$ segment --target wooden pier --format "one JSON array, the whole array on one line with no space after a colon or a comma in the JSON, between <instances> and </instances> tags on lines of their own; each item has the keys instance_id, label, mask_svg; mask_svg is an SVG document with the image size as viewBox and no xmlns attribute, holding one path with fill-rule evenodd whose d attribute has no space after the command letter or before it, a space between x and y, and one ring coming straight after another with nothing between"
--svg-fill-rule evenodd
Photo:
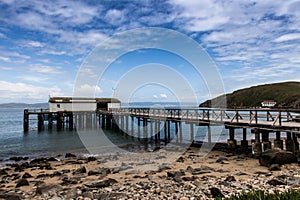
<instances>
[{"instance_id":1,"label":"wooden pier","mask_svg":"<svg viewBox=\"0 0 300 200\"><path fill-rule=\"evenodd\" d=\"M147 138L153 133L157 133L152 137L156 140L161 139L160 134L164 134L164 139L167 143L171 138L170 130L171 122L175 128L175 133L179 140L182 139L182 122L190 126L190 138L194 138L194 126L207 126L208 133L207 136L208 143L211 143L211 135L210 126L225 126L228 130L228 145L233 148L236 148L237 144L235 137L235 129L243 129L243 138L240 142L242 148L248 149L250 143L247 139L247 129L251 129L251 132L255 135L255 139L252 143L254 153L259 153L273 147L295 152L299 150L298 136L300 138L300 110L283 109L228 109L206 108L192 108L194 109L182 108L178 109L174 108L170 109L156 108L119 108L107 110L98 110L95 112L50 112L47 110L24 110L24 132L28 132L29 126L30 116L35 115L38 122L38 131L43 130L47 124L48 129L52 129L55 123L57 129L68 128L71 130L82 127L95 127L99 126L106 129L117 129L121 130L129 135L133 136L134 126L136 120L138 127L138 137ZM273 133L277 135L272 146L270 136ZM286 135L285 142L282 138L282 132ZM149 123L150 130L146 127Z\"/></svg>"}]
</instances>

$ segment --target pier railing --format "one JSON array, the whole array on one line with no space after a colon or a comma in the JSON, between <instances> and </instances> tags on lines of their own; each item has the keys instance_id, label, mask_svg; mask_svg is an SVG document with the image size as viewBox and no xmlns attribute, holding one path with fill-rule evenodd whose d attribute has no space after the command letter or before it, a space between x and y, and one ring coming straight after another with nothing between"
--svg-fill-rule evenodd
<instances>
[{"instance_id":1,"label":"pier railing","mask_svg":"<svg viewBox=\"0 0 300 200\"><path fill-rule=\"evenodd\" d=\"M179 120L195 122L206 123L238 124L243 124L251 126L256 125L279 127L283 126L295 128L300 128L300 110L292 110L270 109L238 109L240 110L232 109L204 108L182 108L178 109L174 108L170 109L158 108L119 108L117 109L113 109L104 112L114 115L132 115L136 117L163 118L174 120Z\"/></svg>"}]
</instances>

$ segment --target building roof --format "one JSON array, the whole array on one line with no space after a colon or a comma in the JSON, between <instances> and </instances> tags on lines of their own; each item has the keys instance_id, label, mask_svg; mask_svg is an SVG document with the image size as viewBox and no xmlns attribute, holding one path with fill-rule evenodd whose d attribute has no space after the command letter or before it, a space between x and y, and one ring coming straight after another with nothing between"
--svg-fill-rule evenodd
<instances>
[{"instance_id":1,"label":"building roof","mask_svg":"<svg viewBox=\"0 0 300 200\"><path fill-rule=\"evenodd\" d=\"M115 98L94 98L78 97L50 97L49 100L50 103L54 103L59 101L62 102L71 102L75 101L82 102L87 101L91 102L92 101L96 101L98 103L121 103L120 100L119 100Z\"/></svg>"},{"instance_id":2,"label":"building roof","mask_svg":"<svg viewBox=\"0 0 300 200\"><path fill-rule=\"evenodd\" d=\"M263 100L263 102L274 102L275 104L275 101L273 100Z\"/></svg>"}]
</instances>

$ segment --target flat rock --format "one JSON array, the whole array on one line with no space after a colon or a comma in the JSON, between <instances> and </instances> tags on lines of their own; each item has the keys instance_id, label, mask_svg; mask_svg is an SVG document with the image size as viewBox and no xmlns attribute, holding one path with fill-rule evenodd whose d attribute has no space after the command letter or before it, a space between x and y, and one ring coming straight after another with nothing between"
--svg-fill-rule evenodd
<instances>
[{"instance_id":1,"label":"flat rock","mask_svg":"<svg viewBox=\"0 0 300 200\"><path fill-rule=\"evenodd\" d=\"M281 169L281 168L279 164L271 164L269 168L270 171L280 171Z\"/></svg>"},{"instance_id":2,"label":"flat rock","mask_svg":"<svg viewBox=\"0 0 300 200\"><path fill-rule=\"evenodd\" d=\"M98 175L102 173L98 170L91 170L88 172L88 176Z\"/></svg>"},{"instance_id":3,"label":"flat rock","mask_svg":"<svg viewBox=\"0 0 300 200\"><path fill-rule=\"evenodd\" d=\"M224 161L228 161L228 158L225 157L221 157L217 159L216 162L217 163L224 163Z\"/></svg>"},{"instance_id":4,"label":"flat rock","mask_svg":"<svg viewBox=\"0 0 300 200\"><path fill-rule=\"evenodd\" d=\"M125 174L126 175L139 174L140 174L140 170L128 170L130 171L126 171Z\"/></svg>"},{"instance_id":5,"label":"flat rock","mask_svg":"<svg viewBox=\"0 0 300 200\"><path fill-rule=\"evenodd\" d=\"M0 199L11 200L19 200L23 199L21 195L17 193L13 193L11 192L9 193L0 193Z\"/></svg>"},{"instance_id":6,"label":"flat rock","mask_svg":"<svg viewBox=\"0 0 300 200\"><path fill-rule=\"evenodd\" d=\"M194 181L199 178L197 176L193 176L189 177L185 176L186 177L182 177L182 180L187 181Z\"/></svg>"},{"instance_id":7,"label":"flat rock","mask_svg":"<svg viewBox=\"0 0 300 200\"><path fill-rule=\"evenodd\" d=\"M95 199L108 200L115 200L120 199L124 199L128 196L124 193L119 193L114 192L110 193L105 193L95 194L94 197Z\"/></svg>"},{"instance_id":8,"label":"flat rock","mask_svg":"<svg viewBox=\"0 0 300 200\"><path fill-rule=\"evenodd\" d=\"M267 182L268 184L274 186L281 185L285 185L287 184L282 181L276 179L272 179Z\"/></svg>"},{"instance_id":9,"label":"flat rock","mask_svg":"<svg viewBox=\"0 0 300 200\"><path fill-rule=\"evenodd\" d=\"M47 162L47 158L41 157L40 158L36 158L31 161L30 160L30 164L37 164Z\"/></svg>"},{"instance_id":10,"label":"flat rock","mask_svg":"<svg viewBox=\"0 0 300 200\"><path fill-rule=\"evenodd\" d=\"M48 193L49 194L56 194L57 192L62 190L63 188L61 186L54 184L52 184L42 183L38 185L36 190L36 194L39 194L40 195Z\"/></svg>"},{"instance_id":11,"label":"flat rock","mask_svg":"<svg viewBox=\"0 0 300 200\"><path fill-rule=\"evenodd\" d=\"M101 188L108 187L118 182L114 179L109 178L109 179L97 182L92 183L88 185L86 185L87 187L92 188Z\"/></svg>"},{"instance_id":12,"label":"flat rock","mask_svg":"<svg viewBox=\"0 0 300 200\"><path fill-rule=\"evenodd\" d=\"M30 157L26 157L14 156L15 157L10 157L9 160L16 161L17 162L23 160L28 160L29 158Z\"/></svg>"},{"instance_id":13,"label":"flat rock","mask_svg":"<svg viewBox=\"0 0 300 200\"><path fill-rule=\"evenodd\" d=\"M173 178L179 176L184 176L185 174L185 172L181 171L168 171L167 173L167 177L169 177Z\"/></svg>"}]
</instances>

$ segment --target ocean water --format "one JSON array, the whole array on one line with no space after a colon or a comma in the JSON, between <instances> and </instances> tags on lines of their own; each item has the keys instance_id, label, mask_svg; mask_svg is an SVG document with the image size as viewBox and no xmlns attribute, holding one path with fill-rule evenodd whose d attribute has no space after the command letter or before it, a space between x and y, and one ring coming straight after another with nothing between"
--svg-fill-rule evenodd
<instances>
[{"instance_id":1,"label":"ocean water","mask_svg":"<svg viewBox=\"0 0 300 200\"><path fill-rule=\"evenodd\" d=\"M26 156L30 157L45 156L54 156L59 154L63 154L67 152L79 152L84 154L89 153L85 139L89 136L94 137L99 135L101 131L96 129L92 130L94 135L90 134L91 130L79 130L69 131L68 129L57 131L54 126L53 130L48 130L47 127L42 131L38 132L37 127L37 122L34 118L30 120L30 129L28 133L23 133L23 108L0 108L0 161L6 161L13 156ZM89 139L90 143L88 145L92 143L93 147L104 147L109 148L111 144L120 147L130 146L133 150L135 145L139 149L142 145L146 149L151 147L152 144L148 139L145 145L145 139L140 139L136 137L132 138L125 134L123 134L118 131L108 130L104 130L105 138L111 141L104 143L100 141ZM190 124L182 124L182 136L183 140L180 142L189 143L192 139L196 141L207 141L206 135L207 133L207 127L202 127L194 126L194 138L191 138L190 129ZM215 128L213 126L211 130L212 134L212 142L223 142L227 141L229 131L221 127ZM242 130L236 130L236 139L240 140L242 137ZM175 138L175 130L174 123L171 123L171 137ZM164 144L163 139L163 124L162 126L161 143ZM135 136L137 131L137 125L135 125ZM247 138L252 137L250 131Z\"/></svg>"}]
</instances>

